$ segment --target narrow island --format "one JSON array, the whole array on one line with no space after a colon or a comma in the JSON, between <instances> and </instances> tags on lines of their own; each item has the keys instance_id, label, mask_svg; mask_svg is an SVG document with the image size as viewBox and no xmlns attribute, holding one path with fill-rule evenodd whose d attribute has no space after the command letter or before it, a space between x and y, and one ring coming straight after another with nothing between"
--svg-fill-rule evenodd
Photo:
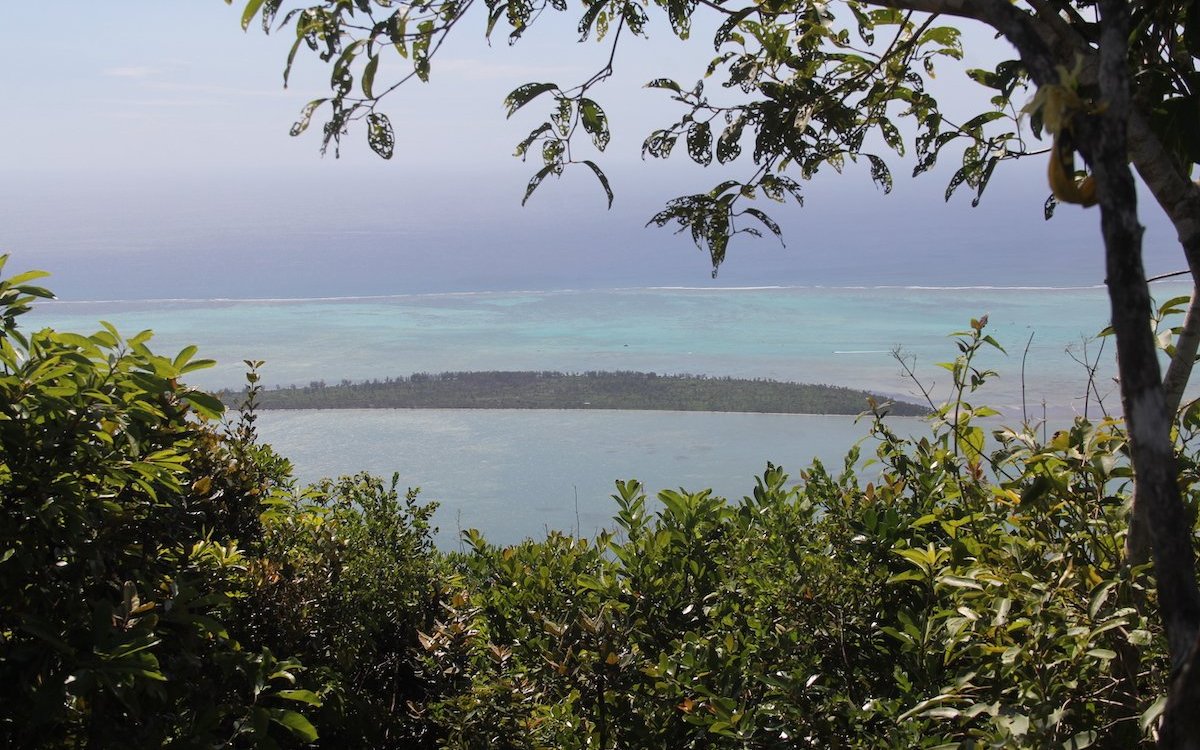
<instances>
[{"instance_id":1,"label":"narrow island","mask_svg":"<svg viewBox=\"0 0 1200 750\"><path fill-rule=\"evenodd\" d=\"M260 409L347 409L356 408L497 409L590 409L735 412L847 415L859 414L870 409L869 398L887 406L888 413L899 416L919 416L929 413L927 408L844 387L768 380L620 371L572 373L541 371L484 371L474 372L417 373L410 376L326 385L322 380L308 385L265 389L257 397ZM225 390L216 394L228 405L237 405L244 397L243 392Z\"/></svg>"}]
</instances>

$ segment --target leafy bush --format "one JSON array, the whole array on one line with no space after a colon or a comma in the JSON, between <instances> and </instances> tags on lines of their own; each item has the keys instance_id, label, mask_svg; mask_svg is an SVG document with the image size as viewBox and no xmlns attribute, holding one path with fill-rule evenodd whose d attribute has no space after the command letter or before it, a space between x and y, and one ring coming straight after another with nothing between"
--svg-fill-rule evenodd
<instances>
[{"instance_id":1,"label":"leafy bush","mask_svg":"<svg viewBox=\"0 0 1200 750\"><path fill-rule=\"evenodd\" d=\"M502 549L468 530L465 553L441 553L431 547L431 506L377 478L361 475L296 488L287 462L256 441L257 362L251 364L247 409L224 428L213 397L179 384L182 375L205 364L190 347L172 360L151 353L146 332L125 340L108 324L92 335L20 330L15 321L44 290L28 274L0 281L0 706L0 741L10 747L259 746L506 748L731 747L875 748L1150 747L1168 669L1163 634L1151 613L1156 595L1151 570L1129 568L1122 558L1131 475L1121 422L1080 420L1043 442L1032 427L985 430L993 411L970 403L992 373L976 366L978 352L995 345L980 320L959 335L951 401L934 411L927 436L903 438L877 413L871 421L869 461L856 445L836 473L815 462L792 483L781 468L769 465L749 496L732 502L708 492L662 491L653 505L636 481L617 483L615 529L588 540L557 533ZM1195 508L1200 407L1185 408L1178 429L1184 495Z\"/></svg>"},{"instance_id":2,"label":"leafy bush","mask_svg":"<svg viewBox=\"0 0 1200 750\"><path fill-rule=\"evenodd\" d=\"M318 701L295 685L301 665L274 657L268 648L246 651L227 630L234 600L247 592L247 559L237 539L257 531L257 501L271 490L271 466L247 467L235 440L221 434L214 422L222 410L215 398L179 384L182 375L211 363L194 359L192 346L171 360L148 350L149 331L126 340L109 324L90 336L46 330L25 334L15 323L33 299L51 294L28 283L42 274L32 272L0 281L0 560L0 706L0 742L8 747L57 747L274 745L278 739L313 739L316 731L295 706Z\"/></svg>"},{"instance_id":3,"label":"leafy bush","mask_svg":"<svg viewBox=\"0 0 1200 750\"><path fill-rule=\"evenodd\" d=\"M1125 569L1121 557L1129 473L1120 423L1078 421L1042 446L1032 429L996 431L989 448L979 419L994 413L966 402L990 374L973 364L980 347L995 345L978 322L959 336L961 357L948 366L958 386L952 402L936 411L929 437L903 439L876 417L874 466L859 471L857 447L836 476L814 463L793 487L781 469L769 465L751 495L734 504L705 492L662 492L655 513L637 482L618 483L618 532L590 542L559 535L505 549L492 548L477 532L468 532L469 554L457 558L456 590L437 626L421 636L426 675L442 694L428 709L446 747L945 747L1128 747L1151 743L1167 666L1161 630L1141 609L1155 595L1146 571Z\"/></svg>"},{"instance_id":4,"label":"leafy bush","mask_svg":"<svg viewBox=\"0 0 1200 750\"><path fill-rule=\"evenodd\" d=\"M414 657L417 631L431 626L438 607L440 579L429 520L437 505L418 503L415 489L399 495L395 476L390 485L365 474L333 481L325 480L298 493L278 494L269 501L263 516L262 556L250 564L253 588L237 605L239 628L246 642L297 655L321 683L323 706L316 716L324 747L406 747L423 733L408 715L408 704L424 700L424 683L415 676Z\"/></svg>"}]
</instances>

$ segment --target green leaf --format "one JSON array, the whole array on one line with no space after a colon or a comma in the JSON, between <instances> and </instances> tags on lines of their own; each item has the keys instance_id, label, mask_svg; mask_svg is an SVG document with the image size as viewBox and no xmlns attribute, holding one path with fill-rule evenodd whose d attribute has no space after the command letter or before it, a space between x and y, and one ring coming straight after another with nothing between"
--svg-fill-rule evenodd
<instances>
[{"instance_id":1,"label":"green leaf","mask_svg":"<svg viewBox=\"0 0 1200 750\"><path fill-rule=\"evenodd\" d=\"M1171 298L1159 306L1158 313L1160 317L1164 317L1170 314L1177 314L1183 312L1192 299L1188 294Z\"/></svg>"},{"instance_id":2,"label":"green leaf","mask_svg":"<svg viewBox=\"0 0 1200 750\"><path fill-rule=\"evenodd\" d=\"M296 711L280 709L269 709L269 715L271 720L288 730L292 735L305 742L314 742L318 737L318 732L308 719Z\"/></svg>"},{"instance_id":3,"label":"green leaf","mask_svg":"<svg viewBox=\"0 0 1200 750\"><path fill-rule=\"evenodd\" d=\"M361 80L361 86L365 97L369 99L374 99L373 88L373 84L378 67L380 58L378 55L372 55L365 66Z\"/></svg>"},{"instance_id":4,"label":"green leaf","mask_svg":"<svg viewBox=\"0 0 1200 750\"><path fill-rule=\"evenodd\" d=\"M665 517L670 517L680 521L686 514L687 505L686 498L677 492L670 490L665 490L658 493L658 500L663 504L664 508L667 512Z\"/></svg>"},{"instance_id":5,"label":"green leaf","mask_svg":"<svg viewBox=\"0 0 1200 750\"><path fill-rule=\"evenodd\" d=\"M960 431L960 445L963 449L964 455L969 459L974 459L982 456L985 445L985 434L983 429L977 426L973 426Z\"/></svg>"},{"instance_id":6,"label":"green leaf","mask_svg":"<svg viewBox=\"0 0 1200 750\"><path fill-rule=\"evenodd\" d=\"M614 197L614 194L612 190L607 177L601 169L593 162L585 159L582 163L589 167L593 172L599 181L607 197L608 208L611 209Z\"/></svg>"},{"instance_id":7,"label":"green leaf","mask_svg":"<svg viewBox=\"0 0 1200 750\"><path fill-rule=\"evenodd\" d=\"M40 270L31 270L16 275L4 281L6 286L15 287L19 286L27 282L32 280L49 276L49 272Z\"/></svg>"},{"instance_id":8,"label":"green leaf","mask_svg":"<svg viewBox=\"0 0 1200 750\"><path fill-rule=\"evenodd\" d=\"M180 374L186 374L197 370L206 369L214 366L218 363L213 359L197 359L188 363L179 369Z\"/></svg>"},{"instance_id":9,"label":"green leaf","mask_svg":"<svg viewBox=\"0 0 1200 750\"><path fill-rule=\"evenodd\" d=\"M1167 695L1162 695L1155 700L1140 717L1139 722L1140 729L1144 732L1151 726L1157 722L1165 708L1167 700Z\"/></svg>"},{"instance_id":10,"label":"green leaf","mask_svg":"<svg viewBox=\"0 0 1200 750\"><path fill-rule=\"evenodd\" d=\"M180 351L173 361L173 365L177 368L183 367L198 351L198 347L194 345L189 345Z\"/></svg>"},{"instance_id":11,"label":"green leaf","mask_svg":"<svg viewBox=\"0 0 1200 750\"><path fill-rule=\"evenodd\" d=\"M510 117L518 110L540 95L552 91L560 91L555 83L528 83L516 88L505 97L504 102L508 117Z\"/></svg>"},{"instance_id":12,"label":"green leaf","mask_svg":"<svg viewBox=\"0 0 1200 750\"><path fill-rule=\"evenodd\" d=\"M1098 738L1098 733L1093 730L1086 730L1078 733L1061 745L1066 750L1082 750L1094 744Z\"/></svg>"},{"instance_id":13,"label":"green leaf","mask_svg":"<svg viewBox=\"0 0 1200 750\"><path fill-rule=\"evenodd\" d=\"M983 586L973 579L952 575L943 575L938 578L938 583L953 588L961 588L977 590L982 590Z\"/></svg>"},{"instance_id":14,"label":"green leaf","mask_svg":"<svg viewBox=\"0 0 1200 750\"><path fill-rule=\"evenodd\" d=\"M246 5L241 18L241 26L244 32L248 29L250 23L263 4L264 0L249 0Z\"/></svg>"},{"instance_id":15,"label":"green leaf","mask_svg":"<svg viewBox=\"0 0 1200 750\"><path fill-rule=\"evenodd\" d=\"M280 698L301 702L317 707L322 706L322 701L318 695L313 691L300 689L288 689L286 690L280 690L277 694Z\"/></svg>"},{"instance_id":16,"label":"green leaf","mask_svg":"<svg viewBox=\"0 0 1200 750\"><path fill-rule=\"evenodd\" d=\"M206 418L215 419L219 419L225 410L224 404L219 399L212 395L201 391L192 390L182 395L184 401L188 402L197 413Z\"/></svg>"},{"instance_id":17,"label":"green leaf","mask_svg":"<svg viewBox=\"0 0 1200 750\"><path fill-rule=\"evenodd\" d=\"M1098 586L1092 595L1088 608L1089 616L1094 619L1097 617L1101 607L1117 585L1117 581L1110 581Z\"/></svg>"}]
</instances>

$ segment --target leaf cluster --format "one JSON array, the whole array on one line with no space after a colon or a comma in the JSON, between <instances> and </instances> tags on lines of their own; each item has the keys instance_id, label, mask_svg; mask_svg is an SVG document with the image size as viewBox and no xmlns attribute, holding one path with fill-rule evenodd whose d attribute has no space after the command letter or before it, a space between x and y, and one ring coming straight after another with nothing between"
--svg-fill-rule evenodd
<instances>
[{"instance_id":1,"label":"leaf cluster","mask_svg":"<svg viewBox=\"0 0 1200 750\"><path fill-rule=\"evenodd\" d=\"M503 101L509 116L537 100L548 103L547 116L516 146L517 157L540 153L541 164L526 186L525 202L544 181L573 165L584 165L597 178L611 207L614 192L598 162L575 154L579 133L601 153L610 141L609 119L591 91L611 75L622 32L642 37L661 13L672 35L688 39L696 13L709 11L720 20L711 40L717 53L696 85L689 88L665 77L650 80L647 86L665 91L684 111L676 123L653 131L643 145L643 157L667 158L682 138L689 158L701 165L734 163L746 155L754 165L747 177L673 200L649 222L689 230L694 241L708 252L715 271L722 261L730 237L739 234L761 235L761 227L780 237L780 228L762 209L744 207L761 195L775 201L801 198L799 184L828 167L840 172L850 163L864 161L872 180L886 193L894 182L885 152L904 157L909 139L917 157L916 175L931 168L947 143L966 142L962 169L953 177L946 197L964 183L981 195L998 161L1025 153L1016 126L997 133L984 132L989 123L1002 119L1017 124L1010 97L1025 84L1020 64L1005 62L993 72L973 71L972 76L999 91L991 101L996 108L958 125L945 118L926 86L939 59L962 59L958 29L902 11L852 1L837 15L821 3L699 3L688 0L661 0L645 6L620 0L585 2L577 26L580 42L590 38L610 45L609 59L590 78L572 86L535 81L515 88ZM473 0L331 0L294 8L277 19L283 0L252 0L244 6L243 28L260 15L264 30L292 28L296 36L285 70L285 83L299 50L306 46L331 68L330 94L306 105L291 133L303 133L318 109L329 106L321 148L338 143L352 121L366 117L369 146L386 159L394 153L395 137L387 117L376 108L381 99L412 78L428 81L432 56L473 4ZM511 45L544 13L569 10L561 0L486 0L488 38L503 24ZM384 88L375 83L382 57L405 63L405 71Z\"/></svg>"}]
</instances>

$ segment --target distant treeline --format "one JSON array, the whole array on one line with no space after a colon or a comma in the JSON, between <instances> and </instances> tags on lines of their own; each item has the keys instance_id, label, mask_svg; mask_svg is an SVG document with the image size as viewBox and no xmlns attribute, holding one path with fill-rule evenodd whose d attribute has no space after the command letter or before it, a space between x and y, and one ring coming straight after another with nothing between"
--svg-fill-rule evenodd
<instances>
[{"instance_id":1,"label":"distant treeline","mask_svg":"<svg viewBox=\"0 0 1200 750\"><path fill-rule=\"evenodd\" d=\"M835 386L803 384L763 379L670 375L627 371L570 373L543 371L489 371L475 372L418 373L411 376L329 385L321 380L304 387L294 386L263 391L258 400L262 409L425 408L516 409L605 409L827 414L858 414L868 409L868 392ZM925 415L927 409L910 403L893 402L890 413L903 416ZM228 405L236 405L244 394L225 390L218 394Z\"/></svg>"}]
</instances>

